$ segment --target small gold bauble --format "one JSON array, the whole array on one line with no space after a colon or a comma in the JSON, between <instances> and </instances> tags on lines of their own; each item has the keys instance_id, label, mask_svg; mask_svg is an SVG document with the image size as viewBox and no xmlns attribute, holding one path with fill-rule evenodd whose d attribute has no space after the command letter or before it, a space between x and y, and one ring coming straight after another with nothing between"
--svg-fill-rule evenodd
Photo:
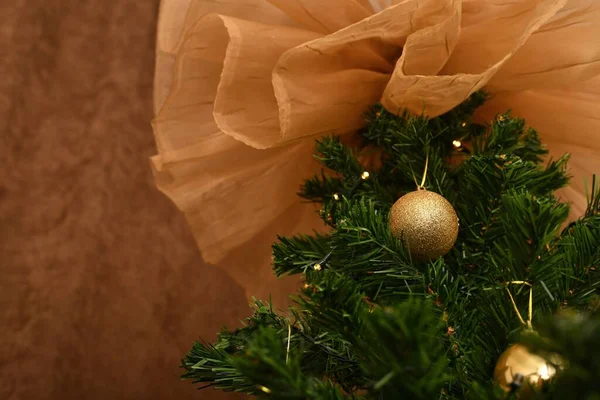
<instances>
[{"instance_id":1,"label":"small gold bauble","mask_svg":"<svg viewBox=\"0 0 600 400\"><path fill-rule=\"evenodd\" d=\"M402 240L409 249L413 258L420 261L436 259L445 254L453 247L458 235L458 218L452 205L442 196L436 193L425 190L418 190L402 196L392 207L390 213L390 224L393 235Z\"/></svg>"},{"instance_id":2,"label":"small gold bauble","mask_svg":"<svg viewBox=\"0 0 600 400\"><path fill-rule=\"evenodd\" d=\"M541 389L545 381L549 380L555 375L556 371L553 365L540 356L530 353L526 346L520 344L516 344L509 347L500 357L496 365L494 372L494 381L507 391L516 393L519 399L526 399L532 396L536 389Z\"/></svg>"}]
</instances>

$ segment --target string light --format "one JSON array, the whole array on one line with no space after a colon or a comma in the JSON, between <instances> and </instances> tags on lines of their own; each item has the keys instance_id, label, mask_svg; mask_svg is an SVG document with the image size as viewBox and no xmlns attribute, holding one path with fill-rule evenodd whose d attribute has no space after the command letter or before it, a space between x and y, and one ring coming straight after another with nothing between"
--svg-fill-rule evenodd
<instances>
[{"instance_id":1,"label":"string light","mask_svg":"<svg viewBox=\"0 0 600 400\"><path fill-rule=\"evenodd\" d=\"M265 393L270 394L272 391L268 388L264 386L260 386L260 389Z\"/></svg>"},{"instance_id":2,"label":"string light","mask_svg":"<svg viewBox=\"0 0 600 400\"><path fill-rule=\"evenodd\" d=\"M303 287L305 288L303 289L309 289L310 288L310 284L306 283L305 283Z\"/></svg>"},{"instance_id":3,"label":"string light","mask_svg":"<svg viewBox=\"0 0 600 400\"><path fill-rule=\"evenodd\" d=\"M466 122L462 122L461 126L464 127L468 126L467 125L467 123Z\"/></svg>"},{"instance_id":4,"label":"string light","mask_svg":"<svg viewBox=\"0 0 600 400\"><path fill-rule=\"evenodd\" d=\"M506 119L505 118L503 115L499 115L497 118L497 121L502 122Z\"/></svg>"},{"instance_id":5,"label":"string light","mask_svg":"<svg viewBox=\"0 0 600 400\"><path fill-rule=\"evenodd\" d=\"M361 179L366 180L370 177L370 175L368 171L364 171L361 175Z\"/></svg>"},{"instance_id":6,"label":"string light","mask_svg":"<svg viewBox=\"0 0 600 400\"><path fill-rule=\"evenodd\" d=\"M339 194L335 193L333 195L334 200L339 201L340 197Z\"/></svg>"},{"instance_id":7,"label":"string light","mask_svg":"<svg viewBox=\"0 0 600 400\"><path fill-rule=\"evenodd\" d=\"M452 142L454 147L459 148L463 145L462 144L460 141L456 140L455 140Z\"/></svg>"},{"instance_id":8,"label":"string light","mask_svg":"<svg viewBox=\"0 0 600 400\"><path fill-rule=\"evenodd\" d=\"M312 267L315 271L321 271L323 267L322 266L327 264L327 263L331 257L335 248L334 246L329 253L325 255L322 259L318 261L314 264L308 264L303 267L303 271L306 272L308 268Z\"/></svg>"}]
</instances>

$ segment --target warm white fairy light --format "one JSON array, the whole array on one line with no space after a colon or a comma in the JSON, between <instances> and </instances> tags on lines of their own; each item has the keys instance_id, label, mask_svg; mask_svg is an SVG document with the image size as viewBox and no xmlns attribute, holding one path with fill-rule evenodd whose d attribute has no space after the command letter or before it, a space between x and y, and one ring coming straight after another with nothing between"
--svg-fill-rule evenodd
<instances>
[{"instance_id":1,"label":"warm white fairy light","mask_svg":"<svg viewBox=\"0 0 600 400\"><path fill-rule=\"evenodd\" d=\"M456 140L454 140L453 143L454 147L459 148L463 145L462 144L460 141Z\"/></svg>"},{"instance_id":2,"label":"warm white fairy light","mask_svg":"<svg viewBox=\"0 0 600 400\"><path fill-rule=\"evenodd\" d=\"M265 393L270 394L271 392L272 391L268 388L264 386L261 386L260 389Z\"/></svg>"},{"instance_id":3,"label":"warm white fairy light","mask_svg":"<svg viewBox=\"0 0 600 400\"><path fill-rule=\"evenodd\" d=\"M363 180L367 180L370 176L369 172L368 171L364 171L361 175L361 177Z\"/></svg>"}]
</instances>

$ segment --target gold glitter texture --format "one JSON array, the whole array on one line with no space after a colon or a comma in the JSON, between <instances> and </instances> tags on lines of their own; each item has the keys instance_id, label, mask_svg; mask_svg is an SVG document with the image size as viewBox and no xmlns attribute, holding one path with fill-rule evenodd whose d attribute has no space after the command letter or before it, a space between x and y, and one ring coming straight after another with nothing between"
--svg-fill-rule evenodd
<instances>
[{"instance_id":1,"label":"gold glitter texture","mask_svg":"<svg viewBox=\"0 0 600 400\"><path fill-rule=\"evenodd\" d=\"M425 190L419 190L402 196L392 207L390 214L390 224L393 235L402 240L409 249L413 258L420 261L436 259L445 254L452 248L457 238L459 225L456 213L451 204L442 196L436 193Z\"/></svg>"}]
</instances>

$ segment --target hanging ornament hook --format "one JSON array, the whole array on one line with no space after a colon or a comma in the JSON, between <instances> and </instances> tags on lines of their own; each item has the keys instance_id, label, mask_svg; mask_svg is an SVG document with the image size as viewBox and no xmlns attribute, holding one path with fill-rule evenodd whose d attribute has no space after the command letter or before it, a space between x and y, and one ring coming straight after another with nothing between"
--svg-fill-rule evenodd
<instances>
[{"instance_id":1,"label":"hanging ornament hook","mask_svg":"<svg viewBox=\"0 0 600 400\"><path fill-rule=\"evenodd\" d=\"M506 284L524 285L529 287L529 298L528 317L527 321L524 320L509 289L507 285L505 288L508 294L512 304L519 319L522 324L526 326L528 330L533 330L532 324L533 302L532 291L533 287L529 282L523 281L513 281Z\"/></svg>"},{"instance_id":2,"label":"hanging ornament hook","mask_svg":"<svg viewBox=\"0 0 600 400\"><path fill-rule=\"evenodd\" d=\"M425 164L425 166L421 183L419 184L417 181L416 177L413 171L413 178L417 187L417 190L426 190L424 185L426 180L428 169L429 155L427 150Z\"/></svg>"}]
</instances>

